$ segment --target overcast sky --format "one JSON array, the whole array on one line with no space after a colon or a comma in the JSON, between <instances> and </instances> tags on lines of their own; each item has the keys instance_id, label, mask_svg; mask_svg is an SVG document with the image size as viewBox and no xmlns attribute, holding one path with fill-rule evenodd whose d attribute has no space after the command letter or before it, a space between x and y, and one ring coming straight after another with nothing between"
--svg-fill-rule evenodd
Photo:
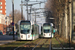
<instances>
[{"instance_id":1,"label":"overcast sky","mask_svg":"<svg viewBox=\"0 0 75 50\"><path fill-rule=\"evenodd\" d=\"M12 11L12 0L6 0L6 14L8 16L9 14ZM14 0L14 9L21 10L20 4L21 4L21 0ZM35 6L32 6L36 8L39 7L39 5L38 6L36 5ZM25 12L25 6L23 6L23 8ZM44 7L44 4L42 4L41 6ZM30 1L36 1L36 0L30 0ZM42 1L43 1L43 0ZM37 7L36 7L37 6Z\"/></svg>"}]
</instances>

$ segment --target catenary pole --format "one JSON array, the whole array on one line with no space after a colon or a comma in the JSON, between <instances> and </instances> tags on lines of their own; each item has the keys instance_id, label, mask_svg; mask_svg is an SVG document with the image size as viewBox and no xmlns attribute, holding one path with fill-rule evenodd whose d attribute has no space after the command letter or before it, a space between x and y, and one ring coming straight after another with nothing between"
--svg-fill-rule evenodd
<instances>
[{"instance_id":1,"label":"catenary pole","mask_svg":"<svg viewBox=\"0 0 75 50\"><path fill-rule=\"evenodd\" d=\"M14 22L14 0L12 0L12 12L13 24ZM14 31L14 25L13 28L13 40L15 40Z\"/></svg>"},{"instance_id":2,"label":"catenary pole","mask_svg":"<svg viewBox=\"0 0 75 50\"><path fill-rule=\"evenodd\" d=\"M23 18L23 5L21 5L21 21ZM21 0L21 4L24 2Z\"/></svg>"}]
</instances>

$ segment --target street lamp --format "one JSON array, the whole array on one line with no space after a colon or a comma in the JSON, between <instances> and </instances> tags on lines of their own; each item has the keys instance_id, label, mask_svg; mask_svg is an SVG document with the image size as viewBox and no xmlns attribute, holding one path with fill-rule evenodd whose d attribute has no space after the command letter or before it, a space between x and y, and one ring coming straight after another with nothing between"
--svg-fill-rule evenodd
<instances>
[{"instance_id":1,"label":"street lamp","mask_svg":"<svg viewBox=\"0 0 75 50\"><path fill-rule=\"evenodd\" d=\"M14 24L14 0L12 0L12 12L13 22ZM13 28L13 40L15 40L14 31L14 25Z\"/></svg>"},{"instance_id":2,"label":"street lamp","mask_svg":"<svg viewBox=\"0 0 75 50\"><path fill-rule=\"evenodd\" d=\"M23 18L23 5L21 5L21 21ZM24 2L21 0L21 4Z\"/></svg>"}]
</instances>

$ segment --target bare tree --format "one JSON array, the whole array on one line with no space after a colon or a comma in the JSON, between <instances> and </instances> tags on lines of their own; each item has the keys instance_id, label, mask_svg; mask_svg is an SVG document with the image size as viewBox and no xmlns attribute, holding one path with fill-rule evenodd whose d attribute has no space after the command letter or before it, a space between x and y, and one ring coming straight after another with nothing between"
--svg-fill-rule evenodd
<instances>
[{"instance_id":1,"label":"bare tree","mask_svg":"<svg viewBox=\"0 0 75 50\"><path fill-rule=\"evenodd\" d=\"M24 19L22 19L21 18L21 12L18 10L14 10L14 22L15 24L20 20L26 20L24 18L24 15L22 18ZM12 12L9 14L12 15Z\"/></svg>"},{"instance_id":2,"label":"bare tree","mask_svg":"<svg viewBox=\"0 0 75 50\"><path fill-rule=\"evenodd\" d=\"M45 5L45 9L46 7L49 12L50 10L53 17L54 19L55 17L54 25L55 23L55 27L57 27L59 31L59 35L62 35L62 31L65 30L61 27L64 27L64 23L62 22L66 21L64 19L64 15L62 15L66 12L64 11L65 7L65 2L66 4L65 0L48 0L46 4ZM48 17L47 16L47 18L48 18ZM64 35L65 35L65 34L64 33Z\"/></svg>"}]
</instances>

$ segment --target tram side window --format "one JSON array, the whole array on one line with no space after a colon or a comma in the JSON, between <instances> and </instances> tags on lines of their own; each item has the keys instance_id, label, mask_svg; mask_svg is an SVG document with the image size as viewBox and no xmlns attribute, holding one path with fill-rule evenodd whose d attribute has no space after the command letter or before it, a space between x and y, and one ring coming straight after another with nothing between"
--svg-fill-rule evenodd
<instances>
[{"instance_id":1,"label":"tram side window","mask_svg":"<svg viewBox=\"0 0 75 50\"><path fill-rule=\"evenodd\" d=\"M32 24L32 35L34 32L34 26Z\"/></svg>"},{"instance_id":2,"label":"tram side window","mask_svg":"<svg viewBox=\"0 0 75 50\"><path fill-rule=\"evenodd\" d=\"M75 25L74 27L74 33L75 31Z\"/></svg>"},{"instance_id":3,"label":"tram side window","mask_svg":"<svg viewBox=\"0 0 75 50\"><path fill-rule=\"evenodd\" d=\"M53 32L53 27L52 29L52 34Z\"/></svg>"},{"instance_id":4,"label":"tram side window","mask_svg":"<svg viewBox=\"0 0 75 50\"><path fill-rule=\"evenodd\" d=\"M37 34L37 27L35 25L35 34Z\"/></svg>"},{"instance_id":5,"label":"tram side window","mask_svg":"<svg viewBox=\"0 0 75 50\"><path fill-rule=\"evenodd\" d=\"M38 25L37 27L37 35L38 33Z\"/></svg>"},{"instance_id":6,"label":"tram side window","mask_svg":"<svg viewBox=\"0 0 75 50\"><path fill-rule=\"evenodd\" d=\"M42 26L41 28L41 33L42 31Z\"/></svg>"},{"instance_id":7,"label":"tram side window","mask_svg":"<svg viewBox=\"0 0 75 50\"><path fill-rule=\"evenodd\" d=\"M43 36L43 27L41 25L41 33Z\"/></svg>"},{"instance_id":8,"label":"tram side window","mask_svg":"<svg viewBox=\"0 0 75 50\"><path fill-rule=\"evenodd\" d=\"M37 34L39 34L39 26L37 27L38 31L37 29Z\"/></svg>"},{"instance_id":9,"label":"tram side window","mask_svg":"<svg viewBox=\"0 0 75 50\"><path fill-rule=\"evenodd\" d=\"M36 35L38 33L38 29L36 25Z\"/></svg>"}]
</instances>

